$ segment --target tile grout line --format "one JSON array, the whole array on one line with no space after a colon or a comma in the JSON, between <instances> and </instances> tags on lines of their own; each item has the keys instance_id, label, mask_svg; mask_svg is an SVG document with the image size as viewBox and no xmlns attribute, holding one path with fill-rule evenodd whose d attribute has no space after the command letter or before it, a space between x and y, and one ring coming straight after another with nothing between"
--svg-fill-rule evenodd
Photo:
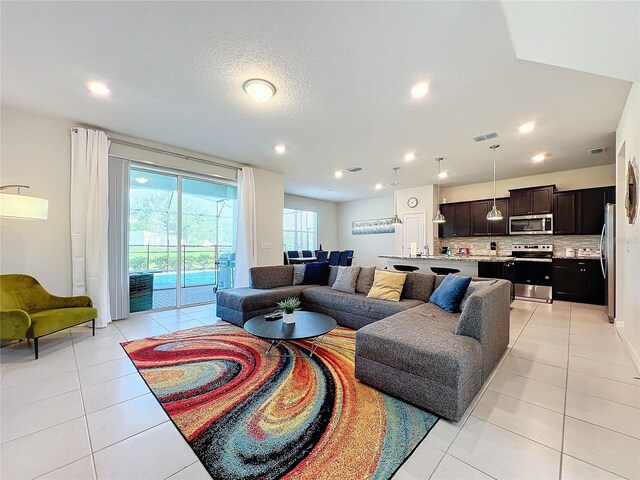
<instances>
[{"instance_id":1,"label":"tile grout line","mask_svg":"<svg viewBox=\"0 0 640 480\"><path fill-rule=\"evenodd\" d=\"M569 380L568 382L569 370L569 361L571 345L571 327L573 315L573 303L571 303L569 309L570 313L569 320L569 329L567 355L567 366L565 374L565 389L563 411L563 415L560 450L560 457L559 474L558 479L562 480L563 467L564 451L565 440L566 422L567 415L566 415Z\"/></svg>"}]
</instances>

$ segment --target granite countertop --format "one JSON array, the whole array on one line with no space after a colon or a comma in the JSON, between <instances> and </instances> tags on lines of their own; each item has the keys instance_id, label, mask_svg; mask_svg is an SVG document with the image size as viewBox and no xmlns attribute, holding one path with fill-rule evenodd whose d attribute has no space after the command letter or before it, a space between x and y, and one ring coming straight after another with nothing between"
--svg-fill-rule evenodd
<instances>
[{"instance_id":1,"label":"granite countertop","mask_svg":"<svg viewBox=\"0 0 640 480\"><path fill-rule=\"evenodd\" d=\"M513 260L515 257L499 256L486 256L476 255L462 256L454 255L448 256L444 255L418 256L388 255L379 255L378 258L396 259L416 261L458 261L477 262L481 261L486 262L501 262Z\"/></svg>"},{"instance_id":2,"label":"granite countertop","mask_svg":"<svg viewBox=\"0 0 640 480\"><path fill-rule=\"evenodd\" d=\"M559 259L574 260L578 260L582 261L587 260L594 260L599 261L601 257L580 257L576 256L574 257L570 257L558 255L554 255L552 259Z\"/></svg>"}]
</instances>

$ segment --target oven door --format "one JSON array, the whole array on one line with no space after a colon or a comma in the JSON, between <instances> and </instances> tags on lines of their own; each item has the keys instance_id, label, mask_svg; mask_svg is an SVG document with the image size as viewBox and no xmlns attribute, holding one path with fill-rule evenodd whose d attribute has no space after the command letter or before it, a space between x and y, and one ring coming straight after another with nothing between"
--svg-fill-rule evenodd
<instances>
[{"instance_id":1,"label":"oven door","mask_svg":"<svg viewBox=\"0 0 640 480\"><path fill-rule=\"evenodd\" d=\"M515 283L518 284L530 285L551 286L552 264L551 259L515 259Z\"/></svg>"},{"instance_id":2,"label":"oven door","mask_svg":"<svg viewBox=\"0 0 640 480\"><path fill-rule=\"evenodd\" d=\"M546 214L543 215L511 216L509 220L509 233L512 235L521 235L526 234L530 235L537 234L553 234L553 219L552 214Z\"/></svg>"}]
</instances>

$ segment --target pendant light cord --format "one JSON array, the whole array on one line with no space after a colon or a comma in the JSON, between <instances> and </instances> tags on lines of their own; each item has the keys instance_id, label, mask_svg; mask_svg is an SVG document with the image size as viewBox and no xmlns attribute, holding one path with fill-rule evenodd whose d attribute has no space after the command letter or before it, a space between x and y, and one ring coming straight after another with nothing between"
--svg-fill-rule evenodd
<instances>
[{"instance_id":1,"label":"pendant light cord","mask_svg":"<svg viewBox=\"0 0 640 480\"><path fill-rule=\"evenodd\" d=\"M493 188L494 192L493 201L493 207L495 210L496 206L496 149L500 146L498 145L493 145L490 147L493 151Z\"/></svg>"}]
</instances>

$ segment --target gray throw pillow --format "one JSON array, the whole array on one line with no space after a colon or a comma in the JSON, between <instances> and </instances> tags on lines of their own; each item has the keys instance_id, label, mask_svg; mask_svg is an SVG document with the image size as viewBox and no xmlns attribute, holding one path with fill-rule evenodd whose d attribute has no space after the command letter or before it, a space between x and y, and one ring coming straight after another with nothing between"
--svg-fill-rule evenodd
<instances>
[{"instance_id":1,"label":"gray throw pillow","mask_svg":"<svg viewBox=\"0 0 640 480\"><path fill-rule=\"evenodd\" d=\"M330 266L330 272L328 282L328 286L333 286L337 276L339 268L338 266Z\"/></svg>"},{"instance_id":2,"label":"gray throw pillow","mask_svg":"<svg viewBox=\"0 0 640 480\"><path fill-rule=\"evenodd\" d=\"M293 267L293 285L298 285L302 284L304 279L305 269L306 266L303 264L294 264Z\"/></svg>"},{"instance_id":3,"label":"gray throw pillow","mask_svg":"<svg viewBox=\"0 0 640 480\"><path fill-rule=\"evenodd\" d=\"M351 294L355 293L357 278L360 270L360 266L352 266L350 267L340 266L337 275L336 279L331 288L335 290Z\"/></svg>"},{"instance_id":4,"label":"gray throw pillow","mask_svg":"<svg viewBox=\"0 0 640 480\"><path fill-rule=\"evenodd\" d=\"M361 267L357 279L355 292L359 293L368 294L372 287L374 279L376 269L375 265L371 267Z\"/></svg>"},{"instance_id":5,"label":"gray throw pillow","mask_svg":"<svg viewBox=\"0 0 640 480\"><path fill-rule=\"evenodd\" d=\"M489 281L471 281L463 298L460 305L460 310L462 311L468 299L472 294L487 288L495 283L495 280L491 280Z\"/></svg>"}]
</instances>

